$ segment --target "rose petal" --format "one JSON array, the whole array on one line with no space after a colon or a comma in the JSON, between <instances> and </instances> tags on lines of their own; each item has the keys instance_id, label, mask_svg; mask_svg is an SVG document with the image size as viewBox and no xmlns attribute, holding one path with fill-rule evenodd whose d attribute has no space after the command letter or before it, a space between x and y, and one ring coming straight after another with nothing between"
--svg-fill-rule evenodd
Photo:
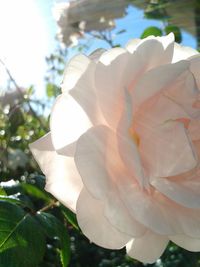
<instances>
[{"instance_id":1,"label":"rose petal","mask_svg":"<svg viewBox=\"0 0 200 267\"><path fill-rule=\"evenodd\" d=\"M107 193L109 189L110 185L110 177L107 171L106 167L106 163L105 154L107 149L109 149L109 145L107 142L107 136L109 133L109 129L104 126L98 126L92 128L82 135L77 142L75 157L75 162L78 170L82 178L84 184L90 193L96 198L103 199Z\"/></svg>"},{"instance_id":2,"label":"rose petal","mask_svg":"<svg viewBox=\"0 0 200 267\"><path fill-rule=\"evenodd\" d=\"M192 56L198 54L198 51L190 47L183 46L177 43L175 43L174 46L174 52L172 62L173 63L177 62L181 60L187 59Z\"/></svg>"},{"instance_id":3,"label":"rose petal","mask_svg":"<svg viewBox=\"0 0 200 267\"><path fill-rule=\"evenodd\" d=\"M120 193L120 196L124 204L131 215L138 221L154 232L158 234L170 236L175 235L181 234L185 234L191 237L200 237L200 231L199 227L200 219L200 215L199 210L195 209L189 209L177 204L164 196L164 195L153 189L149 192L145 190L140 189L137 184L131 183L130 184L130 180L124 177L123 181L118 181L118 189Z\"/></svg>"},{"instance_id":4,"label":"rose petal","mask_svg":"<svg viewBox=\"0 0 200 267\"><path fill-rule=\"evenodd\" d=\"M89 56L90 60L92 60L96 62L98 62L102 55L103 54L107 51L104 49L98 48L100 49L97 49L90 54Z\"/></svg>"},{"instance_id":5,"label":"rose petal","mask_svg":"<svg viewBox=\"0 0 200 267\"><path fill-rule=\"evenodd\" d=\"M89 129L92 125L89 119L86 114L78 103L68 94L61 94L57 99L53 107L50 120L50 124L52 139L53 144L56 150L62 149L64 147L76 141L80 136L82 134Z\"/></svg>"},{"instance_id":6,"label":"rose petal","mask_svg":"<svg viewBox=\"0 0 200 267\"><path fill-rule=\"evenodd\" d=\"M147 66L148 64L148 70L155 67L163 64L170 63L172 58L174 45L174 36L172 33L164 37L158 37L150 36L147 38L141 40L135 39L131 41L127 44L126 49L131 53L135 52L139 54L140 56L140 60L144 61ZM149 51L151 51L150 55Z\"/></svg>"},{"instance_id":7,"label":"rose petal","mask_svg":"<svg viewBox=\"0 0 200 267\"><path fill-rule=\"evenodd\" d=\"M160 207L158 203L146 192L139 188L137 184L132 183L125 177L124 180L118 182L118 189L120 193L121 198L124 204L129 212L135 219L148 228L155 232L159 234L168 235L176 233L177 229L173 227L170 223L165 212L164 208Z\"/></svg>"},{"instance_id":8,"label":"rose petal","mask_svg":"<svg viewBox=\"0 0 200 267\"><path fill-rule=\"evenodd\" d=\"M190 58L189 57L190 65L190 69L191 71L194 75L199 91L200 89L200 77L199 73L200 65L200 57L199 52L197 55Z\"/></svg>"},{"instance_id":9,"label":"rose petal","mask_svg":"<svg viewBox=\"0 0 200 267\"><path fill-rule=\"evenodd\" d=\"M102 202L94 198L83 188L79 197L77 204L77 217L79 225L83 233L88 237L90 241L98 245L106 248L115 249L119 249L123 247L131 238L131 237L119 231L111 225L108 221L104 216L103 212L104 208Z\"/></svg>"},{"instance_id":10,"label":"rose petal","mask_svg":"<svg viewBox=\"0 0 200 267\"><path fill-rule=\"evenodd\" d=\"M180 106L189 116L193 118L197 118L200 117L200 109L199 109L195 107L195 103L199 97L200 93L197 87L196 80L195 82L194 76L190 71L186 71L181 75L177 78L177 80L164 91L164 95L165 95Z\"/></svg>"},{"instance_id":11,"label":"rose petal","mask_svg":"<svg viewBox=\"0 0 200 267\"><path fill-rule=\"evenodd\" d=\"M146 230L146 228L141 224L135 220L135 218L130 215L127 209L120 198L119 193L113 184L113 191L110 191L109 195L107 197L108 201L105 201L105 209L104 213L109 222L116 228L120 231L129 235L133 237L138 237L142 235L143 235Z\"/></svg>"},{"instance_id":12,"label":"rose petal","mask_svg":"<svg viewBox=\"0 0 200 267\"><path fill-rule=\"evenodd\" d=\"M99 59L99 61L105 65L109 65L113 61L121 55L126 53L126 50L120 47L115 47L117 48L113 48L107 51L102 54L101 55Z\"/></svg>"},{"instance_id":13,"label":"rose petal","mask_svg":"<svg viewBox=\"0 0 200 267\"><path fill-rule=\"evenodd\" d=\"M188 136L187 132L182 123L173 121L169 121L162 125L148 130L148 134L142 136L139 147L140 154L142 159L143 165L145 169L151 177L162 177L173 176L188 171L196 166L198 161L194 148Z\"/></svg>"},{"instance_id":14,"label":"rose petal","mask_svg":"<svg viewBox=\"0 0 200 267\"><path fill-rule=\"evenodd\" d=\"M75 166L73 158L69 157L62 156L57 154L52 144L51 137L50 133L45 136L30 145L30 148L41 169L46 176L47 182L46 180L46 185L45 189L52 194L62 203L73 211L75 212L76 204L79 194L82 188L82 182L80 177Z\"/></svg>"},{"instance_id":15,"label":"rose petal","mask_svg":"<svg viewBox=\"0 0 200 267\"><path fill-rule=\"evenodd\" d=\"M122 108L122 104L120 100L121 96L122 96L125 85L124 80L124 75L125 71L122 70L126 68L128 59L128 52L123 52L111 61L109 65L105 65L101 62L97 63L95 74L95 86L97 98L100 108L104 116L110 127L115 128L119 120L120 115ZM107 59L111 60L110 58Z\"/></svg>"},{"instance_id":16,"label":"rose petal","mask_svg":"<svg viewBox=\"0 0 200 267\"><path fill-rule=\"evenodd\" d=\"M82 108L85 112L92 123L94 125L105 123L105 121L99 107L99 103L98 103L96 94L95 89L94 78L96 67L96 63L92 61L88 67L88 68L79 80L76 85L73 89L69 91L69 93L77 102ZM98 59L96 59L100 56L97 51L94 55L92 56L96 58L95 61L97 60L98 62Z\"/></svg>"},{"instance_id":17,"label":"rose petal","mask_svg":"<svg viewBox=\"0 0 200 267\"><path fill-rule=\"evenodd\" d=\"M176 244L181 247L189 251L195 252L199 252L200 250L200 238L192 238L185 235L179 235L175 236L170 236L169 239Z\"/></svg>"},{"instance_id":18,"label":"rose petal","mask_svg":"<svg viewBox=\"0 0 200 267\"><path fill-rule=\"evenodd\" d=\"M169 178L156 178L151 180L151 184L160 192L167 196L167 197L180 204L184 206L189 208L198 209L200 206L200 186L199 177L200 173L195 172L191 175L193 176L197 175L197 177L191 177L186 179L182 179L177 181L173 179L173 180Z\"/></svg>"},{"instance_id":19,"label":"rose petal","mask_svg":"<svg viewBox=\"0 0 200 267\"><path fill-rule=\"evenodd\" d=\"M128 255L131 257L136 259L144 263L149 263L149 264L153 263L161 256L165 249L167 245L169 240L166 236L158 235L157 234L150 231L147 231L142 237L134 239L129 242L126 247Z\"/></svg>"},{"instance_id":20,"label":"rose petal","mask_svg":"<svg viewBox=\"0 0 200 267\"><path fill-rule=\"evenodd\" d=\"M81 54L74 56L69 62L66 67L64 72L64 76L62 84L62 92L67 92L74 87L83 74L87 69L89 65L91 62L89 58Z\"/></svg>"},{"instance_id":21,"label":"rose petal","mask_svg":"<svg viewBox=\"0 0 200 267\"><path fill-rule=\"evenodd\" d=\"M187 61L180 61L177 63L171 64L167 64L151 70L144 74L136 85L134 89L131 94L133 105L134 110L136 110L141 104L154 95L167 88L177 80L179 76L183 74L184 72L188 71L189 66L189 62Z\"/></svg>"},{"instance_id":22,"label":"rose petal","mask_svg":"<svg viewBox=\"0 0 200 267\"><path fill-rule=\"evenodd\" d=\"M196 141L194 140L199 140L200 138L200 120L192 120L189 125L188 128L189 135L191 139L191 140Z\"/></svg>"},{"instance_id":23,"label":"rose petal","mask_svg":"<svg viewBox=\"0 0 200 267\"><path fill-rule=\"evenodd\" d=\"M117 128L117 138L119 149L119 153L122 159L126 166L130 171L140 185L145 187L148 186L147 183L147 177L145 177L145 174L143 169L141 160L138 148L134 138L133 139L130 132L130 128L132 121L132 106L130 102L130 96L128 92L125 92L124 102L124 106L125 108Z\"/></svg>"}]
</instances>

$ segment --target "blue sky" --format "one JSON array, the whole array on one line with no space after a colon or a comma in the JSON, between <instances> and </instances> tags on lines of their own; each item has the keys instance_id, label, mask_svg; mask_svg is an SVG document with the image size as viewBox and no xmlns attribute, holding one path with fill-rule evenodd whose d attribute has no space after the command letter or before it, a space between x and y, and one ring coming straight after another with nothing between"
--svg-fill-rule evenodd
<instances>
[{"instance_id":1,"label":"blue sky","mask_svg":"<svg viewBox=\"0 0 200 267\"><path fill-rule=\"evenodd\" d=\"M56 46L55 37L57 27L52 15L52 8L56 1L57 0L0 0L0 57L6 64L19 85L26 87L32 84L36 86L38 95L43 95L44 93L43 79L46 70L45 57L46 56L53 52ZM127 32L117 37L116 42L124 45L130 38L139 37L145 28L149 26L157 26L162 27L162 25L159 21L149 20L143 20L143 11L132 7L127 8L128 15L125 18L116 20L117 30L126 29ZM183 44L195 47L196 44L194 38L184 32L183 39ZM94 41L91 46L91 51L100 47L106 47L105 43L100 41ZM0 67L0 89L5 81L5 75L2 67ZM70 51L72 57L75 52Z\"/></svg>"}]
</instances>

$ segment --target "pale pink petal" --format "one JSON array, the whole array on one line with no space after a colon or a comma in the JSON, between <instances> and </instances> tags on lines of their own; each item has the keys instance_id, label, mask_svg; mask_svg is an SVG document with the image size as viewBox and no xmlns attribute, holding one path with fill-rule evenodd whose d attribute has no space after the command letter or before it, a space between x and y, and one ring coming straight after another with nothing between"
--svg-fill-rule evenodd
<instances>
[{"instance_id":1,"label":"pale pink petal","mask_svg":"<svg viewBox=\"0 0 200 267\"><path fill-rule=\"evenodd\" d=\"M134 218L142 224L154 232L158 234L172 236L172 235L185 234L192 237L200 237L200 230L199 226L200 220L200 210L194 209L189 209L182 206L174 202L167 198L162 194L152 188L149 192L143 189L140 189L137 184L134 184L134 182L130 183L130 179L124 177L123 181L118 181L118 189L122 200L127 209Z\"/></svg>"},{"instance_id":2,"label":"pale pink petal","mask_svg":"<svg viewBox=\"0 0 200 267\"><path fill-rule=\"evenodd\" d=\"M62 84L62 92L67 92L74 87L84 73L87 69L91 61L89 58L81 54L74 56L69 62L66 67L64 72L64 76Z\"/></svg>"},{"instance_id":3,"label":"pale pink petal","mask_svg":"<svg viewBox=\"0 0 200 267\"><path fill-rule=\"evenodd\" d=\"M102 124L104 123L104 119L99 107L99 103L98 103L96 94L95 90L94 77L96 68L96 64L93 60L89 65L87 70L80 78L76 85L73 89L69 91L69 93L77 102L85 112L92 123L93 125ZM96 59L100 56L97 51L93 56L98 62L98 59Z\"/></svg>"},{"instance_id":4,"label":"pale pink petal","mask_svg":"<svg viewBox=\"0 0 200 267\"><path fill-rule=\"evenodd\" d=\"M126 44L126 49L131 53L132 53L136 50L138 46L141 42L143 40L139 39L136 38L131 40Z\"/></svg>"},{"instance_id":5,"label":"pale pink petal","mask_svg":"<svg viewBox=\"0 0 200 267\"><path fill-rule=\"evenodd\" d=\"M168 122L171 121L177 121L181 122L181 118L182 119L184 123L184 119L189 122L190 122L190 117L183 109L180 105L178 105L171 99L161 93L158 94L152 97L143 103L134 115L134 117L132 123L132 130L136 132L137 133L139 138L146 138L153 128L160 126L162 126Z\"/></svg>"},{"instance_id":6,"label":"pale pink petal","mask_svg":"<svg viewBox=\"0 0 200 267\"><path fill-rule=\"evenodd\" d=\"M165 95L180 106L191 118L196 118L200 117L200 109L195 106L198 98L200 95L200 93L197 87L196 80L195 82L194 76L190 71L186 71L181 75L170 85L164 91L164 95Z\"/></svg>"},{"instance_id":7,"label":"pale pink petal","mask_svg":"<svg viewBox=\"0 0 200 267\"><path fill-rule=\"evenodd\" d=\"M126 249L129 256L140 261L144 263L149 263L149 264L153 263L161 256L165 249L168 243L169 239L165 236L159 235L150 231L147 231L142 237L133 239L127 244Z\"/></svg>"},{"instance_id":8,"label":"pale pink petal","mask_svg":"<svg viewBox=\"0 0 200 267\"><path fill-rule=\"evenodd\" d=\"M104 199L109 190L111 181L110 177L106 168L106 150L109 149L109 145L107 142L107 137L110 132L109 128L102 126L98 126L92 128L82 135L77 142L75 157L75 162L78 170L82 178L84 184L92 196L93 195L95 198Z\"/></svg>"},{"instance_id":9,"label":"pale pink petal","mask_svg":"<svg viewBox=\"0 0 200 267\"><path fill-rule=\"evenodd\" d=\"M169 121L160 126L158 126L148 130L148 134L147 134L141 138L139 146L140 155L145 169L151 177L162 177L173 176L188 171L196 166L198 162L196 153L191 141L188 136L186 129L182 123L173 121Z\"/></svg>"},{"instance_id":10,"label":"pale pink petal","mask_svg":"<svg viewBox=\"0 0 200 267\"><path fill-rule=\"evenodd\" d=\"M169 239L176 244L181 247L189 251L195 252L199 252L200 250L200 238L192 238L185 235L179 235L175 236L170 236Z\"/></svg>"},{"instance_id":11,"label":"pale pink petal","mask_svg":"<svg viewBox=\"0 0 200 267\"><path fill-rule=\"evenodd\" d=\"M198 54L199 54L198 51L190 47L183 46L177 43L175 43L174 46L174 52L172 62L173 63L177 62L181 60L187 59L192 56Z\"/></svg>"},{"instance_id":12,"label":"pale pink petal","mask_svg":"<svg viewBox=\"0 0 200 267\"><path fill-rule=\"evenodd\" d=\"M168 235L176 233L178 229L178 226L174 228L174 225L171 225L170 220L166 214L164 208L160 207L159 203L156 202L155 199L144 190L139 188L138 184L131 183L131 180L127 179L125 176L123 180L118 182L118 189L120 193L121 198L124 204L129 212L135 219L148 228L155 232L159 234Z\"/></svg>"},{"instance_id":13,"label":"pale pink petal","mask_svg":"<svg viewBox=\"0 0 200 267\"><path fill-rule=\"evenodd\" d=\"M171 226L174 230L174 235L184 234L191 237L195 238L199 238L200 236L200 230L199 226L200 222L200 209L193 209L187 208L181 205L177 204L173 201L161 194L157 191L156 190L153 196L154 200L154 202L158 203L158 204L160 208L165 214L166 218Z\"/></svg>"},{"instance_id":14,"label":"pale pink petal","mask_svg":"<svg viewBox=\"0 0 200 267\"><path fill-rule=\"evenodd\" d=\"M137 144L131 134L130 129L132 121L132 106L130 102L130 98L129 93L125 90L124 97L124 110L120 119L120 121L117 128L117 138L119 150L119 153L125 165L129 170L138 182L140 185L145 187L148 186L147 183L147 177L145 177L145 174L143 169L141 160Z\"/></svg>"},{"instance_id":15,"label":"pale pink petal","mask_svg":"<svg viewBox=\"0 0 200 267\"><path fill-rule=\"evenodd\" d=\"M126 233L132 237L138 237L142 235L143 235L146 230L146 229L142 224L135 220L135 218L130 215L127 209L120 198L119 192L117 190L113 184L112 191L110 190L109 194L107 197L107 202L105 199L105 209L104 213L109 222L117 229L122 232Z\"/></svg>"},{"instance_id":16,"label":"pale pink petal","mask_svg":"<svg viewBox=\"0 0 200 267\"><path fill-rule=\"evenodd\" d=\"M87 132L81 136L77 143L77 148L75 156L75 161L84 183L90 194L96 198L102 199L105 205L105 215L112 225L114 226L122 232L129 234L133 236L137 236L141 235L144 231L144 227L139 223L132 217L128 213L125 207L121 201L118 193L115 187L114 180L109 174L120 165L116 160L112 154L113 152L113 146L112 142L115 137L111 130L107 128L102 126L97 126L99 127L92 128ZM119 171L114 177L116 180L116 176L122 176ZM113 164L115 166L110 166Z\"/></svg>"},{"instance_id":17,"label":"pale pink petal","mask_svg":"<svg viewBox=\"0 0 200 267\"><path fill-rule=\"evenodd\" d=\"M126 53L126 50L120 47L115 47L117 48L113 48L107 51L102 54L101 55L99 59L99 61L105 65L109 65L113 61L121 55Z\"/></svg>"},{"instance_id":18,"label":"pale pink petal","mask_svg":"<svg viewBox=\"0 0 200 267\"><path fill-rule=\"evenodd\" d=\"M61 94L57 99L53 107L50 120L50 124L52 139L53 144L56 150L62 149L64 147L76 141L80 136L82 134L89 129L92 125L88 117L79 104L68 94Z\"/></svg>"},{"instance_id":19,"label":"pale pink petal","mask_svg":"<svg viewBox=\"0 0 200 267\"><path fill-rule=\"evenodd\" d=\"M105 53L106 50L104 49L98 48L100 49L97 49L90 54L89 56L90 60L97 62L98 62L103 53Z\"/></svg>"},{"instance_id":20,"label":"pale pink petal","mask_svg":"<svg viewBox=\"0 0 200 267\"><path fill-rule=\"evenodd\" d=\"M192 57L188 59L190 62L190 69L191 71L194 75L199 91L200 89L200 77L199 73L200 65L200 54L198 53L197 55Z\"/></svg>"},{"instance_id":21,"label":"pale pink petal","mask_svg":"<svg viewBox=\"0 0 200 267\"><path fill-rule=\"evenodd\" d=\"M136 53L140 56L140 60L144 62L145 62L146 67L146 71L148 69L154 68L157 66L165 64L170 63L172 58L174 45L174 38L173 34L170 34L164 37L158 37L150 36L147 38L140 40L136 39L131 41L127 44L126 49L131 53ZM148 52L151 51L151 53Z\"/></svg>"},{"instance_id":22,"label":"pale pink petal","mask_svg":"<svg viewBox=\"0 0 200 267\"><path fill-rule=\"evenodd\" d=\"M125 246L127 242L131 239L131 237L119 231L109 223L109 222L104 216L103 212L104 208L104 203L94 198L84 189L81 192L81 193L77 202L77 217L79 225L83 233L88 237L90 241L98 245L106 248L115 249L119 249Z\"/></svg>"},{"instance_id":23,"label":"pale pink petal","mask_svg":"<svg viewBox=\"0 0 200 267\"><path fill-rule=\"evenodd\" d=\"M33 154L41 169L46 176L46 185L45 189L53 195L62 203L73 211L76 212L76 202L82 188L82 182L80 177L77 171L74 161L72 157L68 157L62 156L57 154L52 144L51 137L50 133L45 136L31 144L30 147L31 151Z\"/></svg>"},{"instance_id":24,"label":"pale pink petal","mask_svg":"<svg viewBox=\"0 0 200 267\"><path fill-rule=\"evenodd\" d=\"M189 135L190 137L193 141L198 140L200 139L200 120L192 120L189 125L188 127Z\"/></svg>"},{"instance_id":25,"label":"pale pink petal","mask_svg":"<svg viewBox=\"0 0 200 267\"><path fill-rule=\"evenodd\" d=\"M188 71L189 66L189 62L187 61L180 61L180 62L173 64L167 64L151 70L144 74L136 85L134 89L131 94L133 105L134 110L135 110L143 103L151 97L161 91L166 89L177 80L179 76Z\"/></svg>"},{"instance_id":26,"label":"pale pink petal","mask_svg":"<svg viewBox=\"0 0 200 267\"><path fill-rule=\"evenodd\" d=\"M157 190L165 195L169 198L183 206L190 208L197 209L200 207L200 180L199 182L200 173L196 171L197 172L191 173L192 177L187 177L187 179L179 179L177 182L175 179L165 178L152 178L151 183Z\"/></svg>"},{"instance_id":27,"label":"pale pink petal","mask_svg":"<svg viewBox=\"0 0 200 267\"><path fill-rule=\"evenodd\" d=\"M119 120L120 115L122 108L122 104L120 100L123 93L124 87L127 85L124 83L124 79L125 69L126 69L129 56L127 52L124 52L111 61L110 65L106 65L100 62L97 65L95 73L95 86L97 98L100 108L104 116L110 127L115 128Z\"/></svg>"}]
</instances>

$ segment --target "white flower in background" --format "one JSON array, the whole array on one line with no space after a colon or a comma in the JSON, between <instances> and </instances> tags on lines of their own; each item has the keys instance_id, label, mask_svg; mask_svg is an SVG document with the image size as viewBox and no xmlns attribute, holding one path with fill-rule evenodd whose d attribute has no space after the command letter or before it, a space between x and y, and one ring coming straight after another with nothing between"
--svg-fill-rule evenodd
<instances>
[{"instance_id":1,"label":"white flower in background","mask_svg":"<svg viewBox=\"0 0 200 267\"><path fill-rule=\"evenodd\" d=\"M4 107L7 106L12 107L20 102L21 99L22 101L24 94L25 96L26 90L24 88L20 88L20 91L15 89L15 90L6 91L4 90L0 91L0 106Z\"/></svg>"},{"instance_id":2,"label":"white flower in background","mask_svg":"<svg viewBox=\"0 0 200 267\"><path fill-rule=\"evenodd\" d=\"M72 0L74 1L65 2L57 4L53 10L54 17L58 25L58 31L57 35L59 40L64 44L68 46L72 44L72 45L76 45L79 37L83 36L84 32L99 31L114 27L115 25L114 19L122 17L125 13L125 9L128 4L127 0L122 1L120 0Z\"/></svg>"},{"instance_id":3,"label":"white flower in background","mask_svg":"<svg viewBox=\"0 0 200 267\"><path fill-rule=\"evenodd\" d=\"M52 110L50 122L50 133L30 145L33 154L46 177L46 190L53 194L57 199L76 213L79 225L85 235L93 242L105 248L118 249L126 246L128 255L145 263L153 263L160 257L170 240L189 251L200 251L200 66L200 56L197 51L174 43L174 38L172 33L165 37L149 37L143 40L135 39L129 42L125 48L115 48L108 51L98 50L88 57L81 55L74 57L68 64L65 71L61 94L57 99Z\"/></svg>"}]
</instances>

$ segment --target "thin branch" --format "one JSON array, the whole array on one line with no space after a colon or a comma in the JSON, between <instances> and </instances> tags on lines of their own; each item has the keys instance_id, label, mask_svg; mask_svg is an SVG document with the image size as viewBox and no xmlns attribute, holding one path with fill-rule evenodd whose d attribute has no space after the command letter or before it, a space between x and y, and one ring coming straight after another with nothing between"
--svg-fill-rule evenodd
<instances>
[{"instance_id":1,"label":"thin branch","mask_svg":"<svg viewBox=\"0 0 200 267\"><path fill-rule=\"evenodd\" d=\"M51 203L37 211L40 212L44 212L55 207L57 207L61 204L57 201L52 201Z\"/></svg>"},{"instance_id":2,"label":"thin branch","mask_svg":"<svg viewBox=\"0 0 200 267\"><path fill-rule=\"evenodd\" d=\"M1 58L0 61L1 65L2 64L6 71L11 81L16 88L18 92L19 92L22 99L24 99L23 94L23 93L20 87L17 83L15 79L13 77L11 73L4 62L3 62ZM42 127L45 131L48 131L47 127L44 124L40 118L32 107L29 101L26 102L29 108L31 113L40 123Z\"/></svg>"}]
</instances>

